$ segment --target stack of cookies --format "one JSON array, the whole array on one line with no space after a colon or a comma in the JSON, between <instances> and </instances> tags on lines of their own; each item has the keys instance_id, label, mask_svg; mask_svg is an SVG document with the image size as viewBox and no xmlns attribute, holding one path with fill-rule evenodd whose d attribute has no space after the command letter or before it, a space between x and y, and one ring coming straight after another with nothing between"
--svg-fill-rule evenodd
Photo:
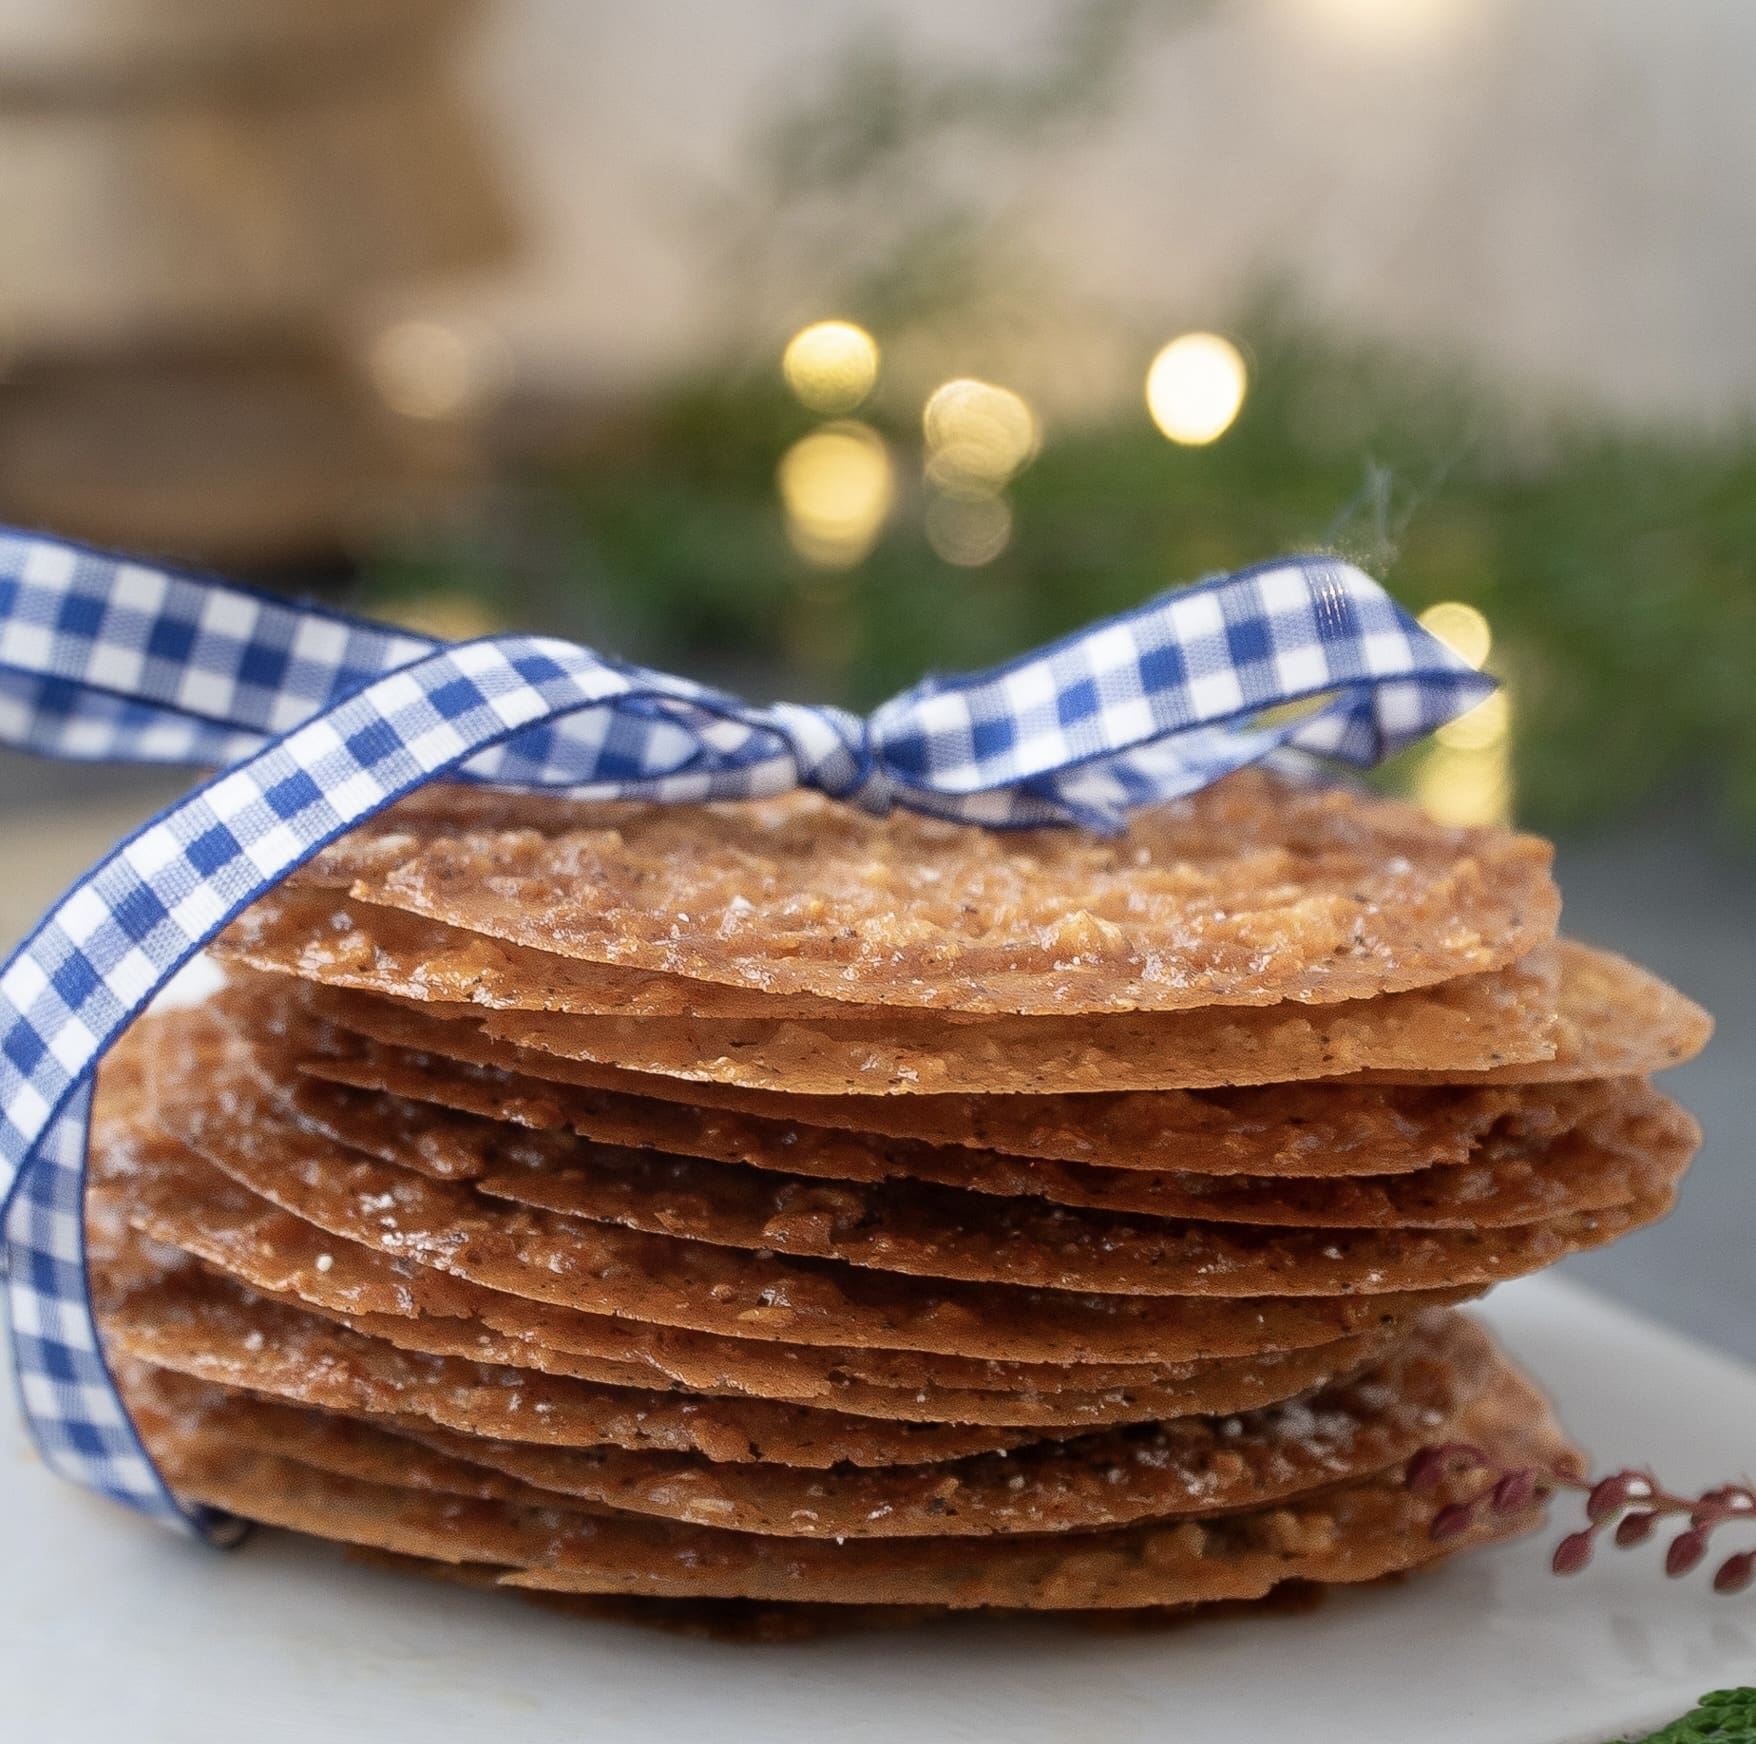
<instances>
[{"instance_id":1,"label":"stack of cookies","mask_svg":"<svg viewBox=\"0 0 1756 1744\"><path fill-rule=\"evenodd\" d=\"M238 920L218 947L228 985L206 1005L137 1024L102 1080L90 1212L94 1275L109 1352L151 1452L185 1498L455 1577L562 1595L593 1610L784 1631L824 1615L874 1620L956 1609L1156 1612L1375 1578L1534 1524L1534 1511L1486 1512L1441 1544L1429 1527L1457 1489L1410 1492L1402 1470L1423 1444L1461 1439L1519 1465L1573 1459L1542 1399L1455 1304L1663 1216L1698 1139L1692 1120L1646 1081L1706 1041L1705 1015L1643 970L1557 936L1547 845L1506 831L1445 829L1390 801L1249 772L1136 817L1125 836L992 832L902 813L880 820L811 796L697 808L596 805L433 788L348 836Z\"/></svg>"}]
</instances>

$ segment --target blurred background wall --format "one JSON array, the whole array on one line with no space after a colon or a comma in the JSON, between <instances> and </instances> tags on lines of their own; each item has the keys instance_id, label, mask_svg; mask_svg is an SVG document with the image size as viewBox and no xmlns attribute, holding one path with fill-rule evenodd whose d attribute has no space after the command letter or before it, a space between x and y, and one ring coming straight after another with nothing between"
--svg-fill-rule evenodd
<instances>
[{"instance_id":1,"label":"blurred background wall","mask_svg":"<svg viewBox=\"0 0 1756 1744\"><path fill-rule=\"evenodd\" d=\"M1756 57L1756 13L1738 0L1236 0L1232 3L1096 8L1130 44L1104 100L1019 174L963 160L960 191L984 217L1023 222L1072 287L1149 323L1221 318L1268 275L1283 275L1316 310L1351 325L1464 352L1532 391L1693 422L1744 416L1756 394L1748 292L1756 269L1756 128L1746 96ZM525 356L568 379L630 381L673 366L752 314L721 306L718 285L700 277L694 225L711 198L747 193L753 139L861 46L903 48L930 67L1039 65L1082 14L1054 0L653 1L640 7L506 0L479 38L472 73L521 185L534 234L526 259L486 301Z\"/></svg>"},{"instance_id":2,"label":"blurred background wall","mask_svg":"<svg viewBox=\"0 0 1756 1744\"><path fill-rule=\"evenodd\" d=\"M1748 1145L1756 1015L1756 923L1748 911L1756 817L1756 147L1756 8L1721 0L642 0L0 0L0 516L336 599L449 634L532 624L756 691L870 703L930 667L985 663L1178 581L1296 547L1329 546L1365 563L1506 689L1383 777L1453 820L1517 819L1560 835L1570 926L1643 955L1721 1014L1720 1043L1676 1082L1711 1132L1691 1190L1674 1219L1578 1269L1756 1356ZM0 760L0 930L13 937L60 884L183 780Z\"/></svg>"}]
</instances>

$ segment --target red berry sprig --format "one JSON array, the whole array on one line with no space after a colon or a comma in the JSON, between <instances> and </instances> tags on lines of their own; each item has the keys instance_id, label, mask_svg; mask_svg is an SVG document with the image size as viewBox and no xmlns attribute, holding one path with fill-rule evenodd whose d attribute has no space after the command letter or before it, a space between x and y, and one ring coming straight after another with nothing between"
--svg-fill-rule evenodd
<instances>
[{"instance_id":1,"label":"red berry sprig","mask_svg":"<svg viewBox=\"0 0 1756 1744\"><path fill-rule=\"evenodd\" d=\"M1748 1483L1722 1485L1691 1498L1667 1492L1650 1472L1627 1469L1593 1480L1545 1467L1508 1467L1472 1443L1453 1442L1422 1448L1408 1463L1404 1479L1411 1492L1430 1492L1446 1481L1475 1470L1486 1479L1475 1493L1439 1508L1430 1525L1430 1536L1439 1542L1462 1534L1485 1514L1514 1515L1561 1489L1585 1495L1586 1525L1559 1540L1550 1563L1556 1575L1577 1574L1589 1564L1599 1541L1606 1533L1618 1548L1631 1548L1647 1542L1666 1519L1686 1519L1687 1525L1667 1544L1665 1574L1676 1579L1691 1573L1708 1557L1711 1535L1726 1524L1756 1525L1756 1488ZM1756 1547L1731 1554L1716 1567L1712 1587L1721 1594L1735 1594L1756 1583Z\"/></svg>"}]
</instances>

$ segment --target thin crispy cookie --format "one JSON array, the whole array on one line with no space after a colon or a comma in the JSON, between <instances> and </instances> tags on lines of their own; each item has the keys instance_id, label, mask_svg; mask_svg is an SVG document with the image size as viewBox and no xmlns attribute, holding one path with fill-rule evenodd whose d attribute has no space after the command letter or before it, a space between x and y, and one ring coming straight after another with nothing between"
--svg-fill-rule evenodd
<instances>
[{"instance_id":1,"label":"thin crispy cookie","mask_svg":"<svg viewBox=\"0 0 1756 1744\"><path fill-rule=\"evenodd\" d=\"M1444 829L1408 806L1352 792L1298 787L1249 769L1192 796L1135 815L1125 836L1104 841L1073 831L1006 833L948 824L900 811L880 820L814 796L687 808L521 801L452 789L427 793L344 838L298 877L536 950L789 995L1003 1013L1107 1012L1362 998L1503 968L1551 938L1559 911L1547 843L1502 831Z\"/></svg>"},{"instance_id":2,"label":"thin crispy cookie","mask_svg":"<svg viewBox=\"0 0 1756 1744\"><path fill-rule=\"evenodd\" d=\"M586 1014L833 1019L883 1015L886 1010L808 994L784 996L712 981L695 980L542 952L382 905L357 901L333 889L279 886L247 909L209 948L217 960L253 970L423 1002Z\"/></svg>"},{"instance_id":3,"label":"thin crispy cookie","mask_svg":"<svg viewBox=\"0 0 1756 1744\"><path fill-rule=\"evenodd\" d=\"M332 1236L239 1186L172 1139L127 1135L100 1148L89 1208L277 1299L312 1308L408 1349L530 1367L613 1385L659 1386L776 1398L865 1414L922 1420L1013 1423L1126 1421L1246 1408L1300 1392L1366 1359L1386 1341L1382 1331L1299 1350L1239 1358L1146 1365L1009 1362L943 1354L730 1338L582 1312L492 1290ZM94 1253L94 1282L108 1290L158 1280L170 1261L116 1252L108 1241Z\"/></svg>"},{"instance_id":4,"label":"thin crispy cookie","mask_svg":"<svg viewBox=\"0 0 1756 1744\"><path fill-rule=\"evenodd\" d=\"M1065 1017L999 1017L947 1027L935 1013L828 1022L586 1016L498 1010L473 1019L488 1037L512 1046L649 1074L811 1095L1028 1094L1215 1087L1318 1078L1371 1068L1476 1070L1515 1060L1540 1060L1552 1053L1557 981L1552 953L1546 949L1500 971L1339 1005L1300 1004Z\"/></svg>"},{"instance_id":5,"label":"thin crispy cookie","mask_svg":"<svg viewBox=\"0 0 1756 1744\"><path fill-rule=\"evenodd\" d=\"M1706 1011L1658 977L1616 954L1570 941L1562 941L1562 994L1551 1059L1508 1063L1478 1072L1437 1073L1390 1069L1362 1071L1360 1081L1378 1083L1523 1084L1651 1074L1682 1063L1700 1053L1712 1036L1713 1020Z\"/></svg>"},{"instance_id":6,"label":"thin crispy cookie","mask_svg":"<svg viewBox=\"0 0 1756 1744\"><path fill-rule=\"evenodd\" d=\"M1321 1391L1247 1415L1148 1425L922 1467L871 1468L823 1473L770 1464L722 1465L690 1455L565 1448L460 1435L405 1419L353 1419L279 1404L163 1376L153 1394L228 1441L332 1472L386 1484L531 1505L630 1513L743 1532L807 1539L944 1537L1073 1531L1254 1508L1381 1471L1405 1459L1463 1407L1495 1371L1484 1336L1455 1317L1441 1317L1373 1367Z\"/></svg>"},{"instance_id":7,"label":"thin crispy cookie","mask_svg":"<svg viewBox=\"0 0 1756 1744\"><path fill-rule=\"evenodd\" d=\"M1638 1080L1613 1080L1585 1090L1571 1085L1533 1096L1536 1109L1553 1116L1556 1131L1541 1139L1528 1130L1542 1122L1515 1119L1491 1127L1472 1161L1396 1174L1307 1178L1102 1167L850 1133L567 1088L489 1069L438 1069L431 1056L374 1044L353 1060L318 1059L288 1094L302 1119L344 1144L449 1179L480 1179L507 1144L504 1122L532 1128L540 1153L562 1166L580 1149L578 1138L844 1181L917 1180L1005 1197L1040 1197L1057 1204L1215 1221L1338 1227L1488 1228L1529 1222L1625 1202L1650 1171L1645 1157L1619 1141L1621 1132L1669 1106Z\"/></svg>"},{"instance_id":8,"label":"thin crispy cookie","mask_svg":"<svg viewBox=\"0 0 1756 1744\"><path fill-rule=\"evenodd\" d=\"M779 996L589 964L526 950L510 964L498 960L521 948L362 903L335 907L329 892L282 890L254 905L215 950L233 966L433 1006L437 1015L476 1014L489 1036L578 1058L717 1081L829 1094L973 1089L978 1091L1119 1090L1322 1075L1366 1066L1438 1063L1473 1068L1548 1052L1554 994L1552 967L1543 955L1509 971L1335 1011L1275 1007L1234 1012L1223 1022L1209 1012L1144 1012L1087 1017L978 1018Z\"/></svg>"},{"instance_id":9,"label":"thin crispy cookie","mask_svg":"<svg viewBox=\"0 0 1756 1744\"><path fill-rule=\"evenodd\" d=\"M263 1300L220 1278L190 1272L125 1296L102 1319L107 1345L128 1357L216 1384L353 1414L418 1416L466 1435L576 1447L611 1445L640 1450L699 1453L710 1460L812 1466L927 1463L1067 1436L1077 1430L888 1422L762 1400L718 1398L610 1387L491 1364L407 1352L304 1312Z\"/></svg>"},{"instance_id":10,"label":"thin crispy cookie","mask_svg":"<svg viewBox=\"0 0 1756 1744\"><path fill-rule=\"evenodd\" d=\"M1389 1468L1427 1442L1492 1373L1493 1362L1481 1335L1456 1318L1424 1330L1377 1365L1319 1392L1247 1415L1152 1424L913 1470L897 1467L825 1475L766 1465L715 1465L685 1456L627 1454L616 1450L573 1451L421 1434L422 1445L462 1461L478 1461L535 1488L642 1514L741 1531L800 1538L932 1537L1068 1531L1251 1508Z\"/></svg>"},{"instance_id":11,"label":"thin crispy cookie","mask_svg":"<svg viewBox=\"0 0 1756 1744\"><path fill-rule=\"evenodd\" d=\"M1149 1300L1158 1296L1341 1296L1473 1287L1544 1265L1661 1214L1669 1201L1668 1181L1628 1206L1497 1231L1312 1231L1167 1221L1132 1227L1116 1217L915 1185L890 1190L889 1221L869 1218L852 1185L804 1184L811 1195L764 1222L752 1222L736 1172L710 1202L697 1181L694 1213L685 1200L645 1194L650 1219L679 1230L637 1231L577 1220L593 1178L545 1169L495 1177L492 1192L539 1208L535 1214L498 1210L477 1191L333 1149L256 1097L253 1076L205 1061L197 1040L165 1065L164 1126L250 1190L334 1233L468 1275L472 1251L524 1253L520 1285L478 1279L529 1294L538 1250L551 1257L538 1286L546 1293L558 1275L650 1287L661 1275L711 1277L725 1264L722 1239L759 1249L719 1281L718 1301L740 1280L772 1298L792 1298L805 1286L794 1266L843 1261L884 1274L865 1288L881 1292L891 1272L940 1280L1112 1295L1125 1318L1160 1319ZM835 1270L810 1279L859 1291L858 1273ZM911 1291L892 1281L900 1315ZM203 1019L191 1014L187 1032L198 1037ZM779 1249L804 1250L801 1259L779 1258ZM632 1195L621 1194L622 1215L631 1215ZM1673 1174L1687 1155L1680 1136ZM998 1300L978 1288L976 1304ZM779 1337L798 1337L785 1321Z\"/></svg>"},{"instance_id":12,"label":"thin crispy cookie","mask_svg":"<svg viewBox=\"0 0 1756 1744\"><path fill-rule=\"evenodd\" d=\"M488 1286L558 1305L735 1336L1031 1361L1160 1362L1308 1347L1474 1294L1470 1284L1353 1297L1321 1294L1288 1300L1278 1285L1265 1300L1180 1300L916 1280L809 1258L765 1257L523 1209L496 1208L460 1185L338 1151L245 1090L216 1095L214 1068L196 1039L207 1020L203 1013L167 1013L155 1055L168 1078L160 1114L166 1129L249 1190L334 1234Z\"/></svg>"},{"instance_id":13,"label":"thin crispy cookie","mask_svg":"<svg viewBox=\"0 0 1756 1744\"><path fill-rule=\"evenodd\" d=\"M1662 1214L1698 1136L1692 1122L1676 1110L1671 1129L1654 1152L1654 1175L1629 1204L1511 1228L1410 1231L1312 1230L1160 1220L1130 1222L1115 1214L1008 1201L915 1183L869 1186L749 1175L736 1166L587 1147L577 1167L555 1167L539 1149L521 1157L516 1139L505 1147L496 1173L475 1183L477 1193L686 1243L753 1249L752 1273L766 1270L771 1252L919 1276L1119 1296L1315 1296L1475 1286L1539 1269L1580 1248L1600 1245ZM379 1207L397 1240L418 1250L445 1239L419 1201L453 1202L457 1219L492 1228L492 1213L474 1207L464 1186L424 1180L413 1172L329 1157L306 1131L261 1107L248 1113L256 1075L247 1062L237 1073L205 1064L197 1075L194 1104L179 1104L166 1122L230 1173L267 1145L298 1161L282 1168L308 1184L321 1174L357 1181L355 1196ZM246 1186L275 1198L274 1169L257 1165ZM592 1232L610 1241L601 1264L615 1268L614 1232ZM363 1240L357 1214L341 1233ZM410 1212L431 1232L413 1234Z\"/></svg>"},{"instance_id":14,"label":"thin crispy cookie","mask_svg":"<svg viewBox=\"0 0 1756 1744\"><path fill-rule=\"evenodd\" d=\"M1543 1090L1515 1085L1380 1085L1353 1078L1207 1091L1061 1095L807 1096L627 1071L491 1042L471 1022L439 1020L415 1006L310 988L303 999L268 1006L252 988L228 993L272 1032L291 1024L302 1031L292 1048L303 1058L313 1046L305 1015L314 1012L338 1032L579 1088L930 1143L959 1143L1013 1154L1124 1166L1175 1167L1214 1173L1367 1174L1464 1160L1485 1131L1504 1119L1553 1125ZM1648 974L1605 952L1562 941L1559 1033L1567 1049L1544 1069L1552 1081L1583 1084L1660 1069L1705 1045L1705 1014ZM1636 1005L1665 1019L1657 1026L1625 1021L1619 1013Z\"/></svg>"},{"instance_id":15,"label":"thin crispy cookie","mask_svg":"<svg viewBox=\"0 0 1756 1744\"><path fill-rule=\"evenodd\" d=\"M1455 1485L1417 1497L1391 1475L1345 1485L1315 1499L1251 1513L1106 1531L984 1540L979 1550L958 1539L809 1543L633 1518L585 1518L556 1509L520 1509L496 1502L447 1499L341 1477L202 1437L165 1438L153 1449L182 1495L247 1517L381 1550L454 1564L503 1566L505 1585L560 1591L689 1598L746 1597L833 1603L933 1603L961 1609L993 1605L1046 1609L1129 1607L1259 1597L1287 1578L1353 1582L1436 1560L1428 1528L1437 1509L1461 1498ZM1505 1370L1477 1403L1459 1414L1451 1430L1515 1464L1567 1460L1571 1454L1529 1385ZM1531 1528L1539 1515L1478 1515L1478 1525L1449 1542L1452 1549Z\"/></svg>"},{"instance_id":16,"label":"thin crispy cookie","mask_svg":"<svg viewBox=\"0 0 1756 1744\"><path fill-rule=\"evenodd\" d=\"M205 1383L130 1358L117 1364L117 1382L137 1427L150 1445L176 1438L220 1440L235 1447L284 1458L329 1474L436 1494L603 1515L615 1511L585 1498L536 1488L483 1463L444 1454L412 1434L394 1435L372 1421L294 1405ZM477 1445L460 1436L460 1444Z\"/></svg>"},{"instance_id":17,"label":"thin crispy cookie","mask_svg":"<svg viewBox=\"0 0 1756 1744\"><path fill-rule=\"evenodd\" d=\"M922 1353L878 1353L733 1339L636 1323L529 1301L429 1271L410 1279L405 1262L330 1236L241 1189L179 1147L172 1171L136 1173L128 1185L123 1211L140 1231L286 1306L308 1308L403 1350L517 1367L608 1385L770 1399L893 1420L1024 1426L1084 1426L1256 1408L1314 1386L1366 1360L1386 1343L1384 1333L1344 1339L1308 1350L1162 1367L1005 1365ZM108 1252L94 1260L94 1276L106 1303L164 1274L163 1264L117 1272Z\"/></svg>"}]
</instances>

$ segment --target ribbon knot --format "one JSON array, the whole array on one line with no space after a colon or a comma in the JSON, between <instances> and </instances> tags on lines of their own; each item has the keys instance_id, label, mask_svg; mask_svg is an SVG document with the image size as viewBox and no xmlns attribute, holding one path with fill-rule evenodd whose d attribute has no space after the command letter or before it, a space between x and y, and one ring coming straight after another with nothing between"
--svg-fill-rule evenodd
<instances>
[{"instance_id":1,"label":"ribbon knot","mask_svg":"<svg viewBox=\"0 0 1756 1744\"><path fill-rule=\"evenodd\" d=\"M93 1076L106 1050L159 990L240 911L344 832L436 777L593 798L671 803L760 797L804 786L876 814L898 805L971 825L1121 829L1129 809L1190 792L1247 763L1292 752L1369 765L1479 702L1493 687L1354 567L1323 556L1288 558L1174 592L984 673L928 679L862 719L841 709L781 703L767 708L555 639L506 634L457 645L23 532L0 530L0 742L57 758L216 766L221 771L136 832L79 879L0 968L0 1185L9 1317L23 1406L46 1463L63 1475L173 1525L224 1535L227 1523L183 1514L140 1442L107 1370L87 1288L82 1211Z\"/></svg>"},{"instance_id":2,"label":"ribbon knot","mask_svg":"<svg viewBox=\"0 0 1756 1744\"><path fill-rule=\"evenodd\" d=\"M796 762L798 784L876 815L886 815L897 801L897 785L882 767L870 721L840 708L781 703L768 710L777 729L784 734Z\"/></svg>"}]
</instances>

